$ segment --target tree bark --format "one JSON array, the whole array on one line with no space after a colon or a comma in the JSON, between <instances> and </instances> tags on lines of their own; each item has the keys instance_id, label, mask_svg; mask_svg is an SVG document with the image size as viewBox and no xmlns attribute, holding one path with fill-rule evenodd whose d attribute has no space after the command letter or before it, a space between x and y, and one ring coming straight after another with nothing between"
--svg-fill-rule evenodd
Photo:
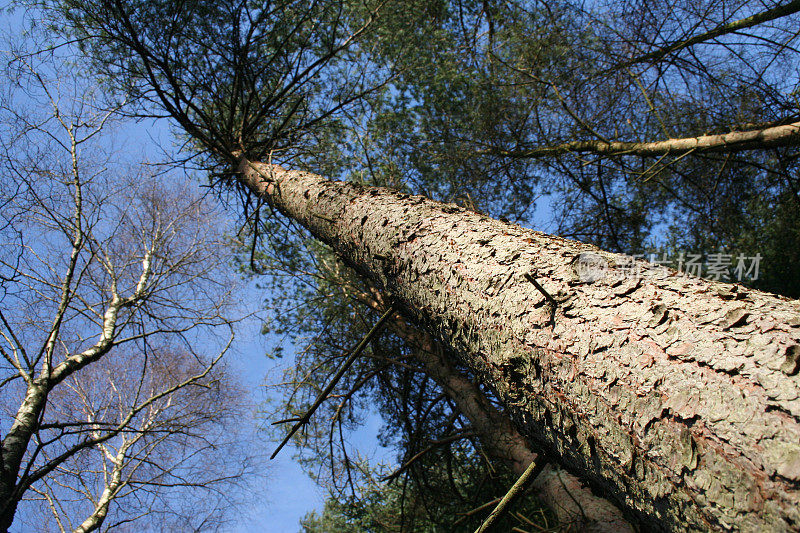
<instances>
[{"instance_id":1,"label":"tree bark","mask_svg":"<svg viewBox=\"0 0 800 533\"><path fill-rule=\"evenodd\" d=\"M459 371L446 356L440 345L429 335L412 327L396 315L387 325L392 331L416 349L415 358L423 364L426 374L438 384L453 401L461 413L467 418L489 456L504 462L518 477L538 458L524 438L513 425L512 421L494 406L476 384ZM590 533L617 533L632 532L633 528L626 521L619 510L607 501L594 495L579 479L553 464L548 464L532 482L531 487L538 498L554 512L562 525L569 525L572 529ZM384 306L372 299L371 307L383 311Z\"/></svg>"},{"instance_id":2,"label":"tree bark","mask_svg":"<svg viewBox=\"0 0 800 533\"><path fill-rule=\"evenodd\" d=\"M677 274L636 261L642 275L629 276L629 257L498 221L454 206L382 189L332 181L310 173L283 170L239 158L240 182L336 250L348 263L393 297L407 319L434 335L495 391L522 434L538 449L560 459L561 465L631 512L646 530L697 530L792 531L800 527L800 369L800 302ZM605 275L594 281L581 281L574 264L582 253L592 253L606 263Z\"/></svg>"},{"instance_id":3,"label":"tree bark","mask_svg":"<svg viewBox=\"0 0 800 533\"><path fill-rule=\"evenodd\" d=\"M0 531L7 531L12 524L21 495L17 482L18 476L22 461L32 436L38 427L39 417L46 402L49 390L46 380L38 379L29 384L22 403L15 417L14 422L0 445L0 465L3 469L0 473Z\"/></svg>"}]
</instances>

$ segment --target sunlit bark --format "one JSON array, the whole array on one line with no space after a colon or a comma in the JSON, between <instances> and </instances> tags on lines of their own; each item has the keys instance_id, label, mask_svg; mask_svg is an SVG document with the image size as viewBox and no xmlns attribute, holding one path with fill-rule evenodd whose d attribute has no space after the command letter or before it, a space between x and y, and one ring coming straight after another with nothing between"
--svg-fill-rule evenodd
<instances>
[{"instance_id":1,"label":"sunlit bark","mask_svg":"<svg viewBox=\"0 0 800 533\"><path fill-rule=\"evenodd\" d=\"M536 448L559 458L561 465L631 512L647 527L657 530L718 527L789 531L800 522L800 446L800 384L796 379L800 341L799 302L689 277L639 261L634 276L627 257L498 221L457 207L391 191L332 181L310 173L285 170L240 158L241 182L337 251L344 260L394 298L406 318L439 339L496 392L519 430ZM574 265L581 253L593 253L605 263L604 277L582 281Z\"/></svg>"}]
</instances>

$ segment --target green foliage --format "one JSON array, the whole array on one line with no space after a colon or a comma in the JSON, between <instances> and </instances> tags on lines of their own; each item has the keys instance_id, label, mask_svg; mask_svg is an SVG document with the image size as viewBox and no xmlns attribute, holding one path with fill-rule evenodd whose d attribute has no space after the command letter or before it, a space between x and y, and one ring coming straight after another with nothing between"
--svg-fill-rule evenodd
<instances>
[{"instance_id":1,"label":"green foliage","mask_svg":"<svg viewBox=\"0 0 800 533\"><path fill-rule=\"evenodd\" d=\"M476 499L468 505L454 501L430 500L428 493L416 491L411 487L398 483L372 483L364 488L357 496L350 496L339 499L332 497L327 499L322 513L311 511L301 522L303 533L418 533L470 533L476 530L495 506L494 498L500 496L516 481L506 474L476 487ZM561 531L551 514L529 496L524 496L497 522L496 531L510 531L512 527L544 529L551 531Z\"/></svg>"},{"instance_id":2,"label":"green foliage","mask_svg":"<svg viewBox=\"0 0 800 533\"><path fill-rule=\"evenodd\" d=\"M545 228L611 250L634 254L669 245L691 253L724 252L763 257L761 275L752 285L791 296L798 295L797 262L784 243L795 244L798 231L797 192L800 188L797 148L651 156L629 155L607 156L567 153L543 159L515 156L522 150L577 140L653 141L745 129L797 118L796 77L784 82L780 64L798 66L797 55L774 43L797 39L791 28L796 15L704 45L676 52L655 63L630 61L630 57L658 50L664 41L680 41L687 19L702 27L715 27L758 10L745 2L723 15L714 11L718 1L708 0L697 6L654 6L642 2L596 3L586 9L565 3L551 3L545 8L525 2L478 3L456 2L436 7L436 16L422 29L370 34L377 51L400 67L393 91L374 101L362 121L373 183L400 183L413 191ZM541 197L548 196L543 209L535 206Z\"/></svg>"},{"instance_id":3,"label":"green foliage","mask_svg":"<svg viewBox=\"0 0 800 533\"><path fill-rule=\"evenodd\" d=\"M268 3L231 1L222 2L141 0L133 2L111 2L104 0L44 1L44 5L59 17L53 21L53 29L77 37L93 68L103 76L108 87L139 104L142 115L167 113L188 134L194 149L227 162L232 151L243 150L253 159L274 159L284 161L303 153L319 138L324 139L336 124L331 116L368 90L374 79L367 76L369 67L359 62L359 50L349 45L368 22L374 7L362 1L355 5L346 2L283 0Z\"/></svg>"}]
</instances>

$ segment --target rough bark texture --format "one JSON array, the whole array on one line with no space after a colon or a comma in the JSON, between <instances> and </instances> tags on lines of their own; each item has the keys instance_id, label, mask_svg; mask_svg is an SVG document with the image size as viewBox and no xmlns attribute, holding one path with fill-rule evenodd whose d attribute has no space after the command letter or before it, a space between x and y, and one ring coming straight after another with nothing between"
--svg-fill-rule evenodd
<instances>
[{"instance_id":1,"label":"rough bark texture","mask_svg":"<svg viewBox=\"0 0 800 533\"><path fill-rule=\"evenodd\" d=\"M589 481L596 490L629 509L647 530L694 530L795 531L800 525L800 302L693 278L637 261L644 277L626 277L629 258L566 239L547 235L423 198L333 181L306 172L275 170L269 165L240 161L241 181L339 252L344 259L395 298L405 316L434 335L495 390L520 431L538 448L558 457L563 467ZM592 251L608 262L606 276L594 282L581 282L574 267L577 256ZM559 303L555 308L531 278Z\"/></svg>"},{"instance_id":2,"label":"rough bark texture","mask_svg":"<svg viewBox=\"0 0 800 533\"><path fill-rule=\"evenodd\" d=\"M448 358L438 342L428 334L410 326L401 317L397 316L388 322L388 328L416 349L415 357L424 365L426 374L438 384L453 401L463 415L467 418L489 456L504 462L518 477L538 458L524 438L513 425L511 420L494 406L476 384L458 370ZM619 510L606 500L598 497L576 477L553 464L548 464L531 484L531 488L540 500L553 510L562 525L569 525L571 530L595 533L621 533L634 531ZM366 303L380 312L386 311L379 294Z\"/></svg>"}]
</instances>

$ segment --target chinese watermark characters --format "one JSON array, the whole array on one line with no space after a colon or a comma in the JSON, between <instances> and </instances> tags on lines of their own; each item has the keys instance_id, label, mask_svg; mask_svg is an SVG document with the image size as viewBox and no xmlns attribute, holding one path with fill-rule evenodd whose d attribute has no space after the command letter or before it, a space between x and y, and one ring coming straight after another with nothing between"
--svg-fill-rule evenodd
<instances>
[{"instance_id":1,"label":"chinese watermark characters","mask_svg":"<svg viewBox=\"0 0 800 533\"><path fill-rule=\"evenodd\" d=\"M750 256L739 253L711 253L707 255L677 251L670 254L666 251L657 253L625 255L625 261L615 263L614 275L627 278L650 277L663 277L676 274L709 279L717 281L733 282L754 281L758 279L762 257L760 253ZM591 252L580 253L573 261L572 265L576 275L582 282L593 282L608 276L611 266L608 259L602 255Z\"/></svg>"}]
</instances>

